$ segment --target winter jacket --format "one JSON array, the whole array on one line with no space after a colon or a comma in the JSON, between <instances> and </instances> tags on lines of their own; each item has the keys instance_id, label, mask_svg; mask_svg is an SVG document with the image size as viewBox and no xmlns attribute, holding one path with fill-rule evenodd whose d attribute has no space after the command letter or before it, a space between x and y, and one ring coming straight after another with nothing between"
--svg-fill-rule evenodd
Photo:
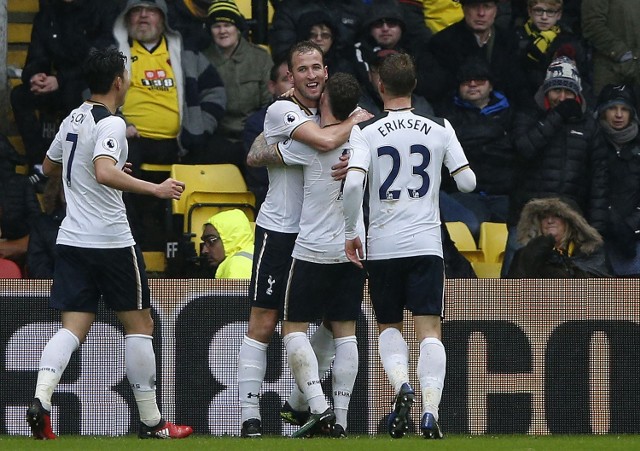
<instances>
[{"instance_id":1,"label":"winter jacket","mask_svg":"<svg viewBox=\"0 0 640 451\"><path fill-rule=\"evenodd\" d=\"M510 199L510 211L508 223L515 225L525 204L533 198L555 197L559 196L573 200L584 213L589 223L602 233L606 226L608 205L607 192L608 177L606 162L606 149L598 125L590 114L583 114L581 118L574 121L565 122L559 112L554 109L546 110L539 104L536 110L522 109L516 113L513 128L514 145L517 155L517 183Z\"/></svg>"},{"instance_id":2,"label":"winter jacket","mask_svg":"<svg viewBox=\"0 0 640 451\"><path fill-rule=\"evenodd\" d=\"M608 276L602 238L599 234L569 202L556 198L545 198L531 200L525 207L517 227L518 239L525 246L516 252L508 274L508 278L580 278L603 277ZM567 249L560 250L555 248L555 241L553 237L541 235L541 220L548 215L555 215L565 220L567 231Z\"/></svg>"},{"instance_id":3,"label":"winter jacket","mask_svg":"<svg viewBox=\"0 0 640 451\"><path fill-rule=\"evenodd\" d=\"M59 228L61 223L65 216L65 211L63 207L52 214L43 213L36 217L32 225L29 240L27 255L27 274L28 278L39 279L52 279L53 277L55 258L55 245Z\"/></svg>"},{"instance_id":4,"label":"winter jacket","mask_svg":"<svg viewBox=\"0 0 640 451\"><path fill-rule=\"evenodd\" d=\"M113 24L118 12L116 3L111 1L101 1L79 0L69 3L58 0L41 1L41 9L35 16L25 65L22 74L22 83L28 86L33 75L40 73L55 75L61 90L66 91L70 89L77 94L78 103L82 101L81 93L88 88L82 77L82 65L91 47L104 48L115 44L112 32Z\"/></svg>"},{"instance_id":5,"label":"winter jacket","mask_svg":"<svg viewBox=\"0 0 640 451\"><path fill-rule=\"evenodd\" d=\"M515 31L518 44L518 51L517 58L523 69L527 80L526 87L529 96L534 96L540 86L543 84L548 67L559 49L574 60L579 71L582 76L583 85L585 85L591 69L584 43L580 38L562 28L555 38L549 45L545 53L541 53L533 44L534 39L525 30L524 26L520 26ZM537 59L532 59L529 55Z\"/></svg>"},{"instance_id":6,"label":"winter jacket","mask_svg":"<svg viewBox=\"0 0 640 451\"><path fill-rule=\"evenodd\" d=\"M460 66L471 57L482 58L489 62L491 72L494 77L493 84L495 89L505 93L513 104L530 104L530 99L526 94L524 88L524 75L518 65L514 63L513 58L517 51L515 38L512 33L494 26L490 42L481 48L478 44L475 36L464 19L439 32L433 36L429 42L429 48L437 61L448 74L449 86L443 91L443 95L448 92L453 91L457 86L456 74Z\"/></svg>"},{"instance_id":7,"label":"winter jacket","mask_svg":"<svg viewBox=\"0 0 640 451\"><path fill-rule=\"evenodd\" d=\"M631 252L635 254L636 248L635 244L640 238L640 134L634 140L624 145L618 150L606 138L609 176L609 201L610 209L607 226L604 234L607 241L613 244L625 254Z\"/></svg>"},{"instance_id":8,"label":"winter jacket","mask_svg":"<svg viewBox=\"0 0 640 451\"><path fill-rule=\"evenodd\" d=\"M239 43L233 54L227 59L214 43L203 53L217 69L224 83L227 99L226 113L219 125L219 130L225 137L235 140L240 140L246 119L249 115L266 105L272 100L272 95L268 89L268 83L270 76L270 71L273 63L269 54L263 49L249 42L241 36Z\"/></svg>"},{"instance_id":9,"label":"winter jacket","mask_svg":"<svg viewBox=\"0 0 640 451\"><path fill-rule=\"evenodd\" d=\"M640 21L640 9L637 0L583 0L582 11L582 34L594 49L593 56L594 88L597 94L606 84L640 83L640 29L638 25ZM631 52L631 57L621 63L620 58L627 52Z\"/></svg>"},{"instance_id":10,"label":"winter jacket","mask_svg":"<svg viewBox=\"0 0 640 451\"><path fill-rule=\"evenodd\" d=\"M37 216L42 212L33 186L25 175L15 173L16 166L25 163L24 159L15 149L4 135L0 135L0 239L16 240L27 236L30 232L30 225Z\"/></svg>"},{"instance_id":11,"label":"winter jacket","mask_svg":"<svg viewBox=\"0 0 640 451\"><path fill-rule=\"evenodd\" d=\"M632 51L636 57L640 57L640 29L638 25L640 21L640 10L637 0L583 0L582 11L582 29L583 35L595 48L595 57L608 59L613 62L618 62L621 56L628 51Z\"/></svg>"},{"instance_id":12,"label":"winter jacket","mask_svg":"<svg viewBox=\"0 0 640 451\"><path fill-rule=\"evenodd\" d=\"M512 189L515 177L515 152L511 141L512 109L503 93L493 91L488 105L481 110L456 96L437 111L437 115L447 118L456 131L456 135L462 146L472 169L476 175L476 187L475 192L482 192L492 195L508 195ZM452 179L448 177L443 180L443 189L447 192L457 192ZM448 180L451 185L446 185Z\"/></svg>"},{"instance_id":13,"label":"winter jacket","mask_svg":"<svg viewBox=\"0 0 640 451\"><path fill-rule=\"evenodd\" d=\"M166 20L167 14L167 8L164 0L155 0L155 4L163 11L165 18L165 36L176 81L181 123L181 129L178 139L181 149L181 156L192 150L204 146L207 138L215 132L226 108L227 98L221 77L203 54L190 50L183 49L181 36L169 27ZM120 50L127 58L127 69L130 70L131 60L130 46L125 17L128 11L136 4L138 0L128 0L126 6L116 20L113 32Z\"/></svg>"},{"instance_id":14,"label":"winter jacket","mask_svg":"<svg viewBox=\"0 0 640 451\"><path fill-rule=\"evenodd\" d=\"M297 42L297 26L302 16L310 12L323 11L329 14L339 26L339 40L333 44L339 55L345 55L352 50L354 41L356 42L361 23L365 10L365 3L361 0L319 0L315 1L301 0L286 0L279 3L274 14L269 35L269 43L274 61L280 61L285 60L290 47Z\"/></svg>"}]
</instances>

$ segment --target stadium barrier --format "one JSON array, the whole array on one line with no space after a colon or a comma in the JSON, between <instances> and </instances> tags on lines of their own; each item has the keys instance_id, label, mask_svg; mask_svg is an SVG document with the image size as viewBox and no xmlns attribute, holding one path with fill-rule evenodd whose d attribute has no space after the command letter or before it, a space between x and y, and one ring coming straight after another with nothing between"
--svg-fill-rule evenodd
<instances>
[{"instance_id":1,"label":"stadium barrier","mask_svg":"<svg viewBox=\"0 0 640 451\"><path fill-rule=\"evenodd\" d=\"M499 434L640 433L640 340L638 280L473 280L448 280L444 340L447 351L447 376L439 415L445 433ZM157 396L165 417L192 426L201 434L238 435L240 416L237 398L236 361L248 317L247 282L237 281L152 279L151 283L157 363ZM123 334L113 312L101 311L85 344L75 353L53 398L52 420L54 431L60 434L119 435L138 431L136 406L125 376ZM59 326L59 315L47 308L50 281L0 279L0 434L28 435L24 414L34 390L40 353L46 342ZM373 434L384 432L385 416L391 408L393 394L379 362L375 322L366 291L357 331L360 355L360 369L351 402L349 425L350 434ZM268 350L268 367L260 401L265 433L290 434L294 429L279 420L279 409L294 384L288 369L279 333ZM411 336L411 371L415 373L418 346ZM413 410L413 431L420 418L420 400ZM325 377L325 393L329 393L330 377Z\"/></svg>"}]
</instances>

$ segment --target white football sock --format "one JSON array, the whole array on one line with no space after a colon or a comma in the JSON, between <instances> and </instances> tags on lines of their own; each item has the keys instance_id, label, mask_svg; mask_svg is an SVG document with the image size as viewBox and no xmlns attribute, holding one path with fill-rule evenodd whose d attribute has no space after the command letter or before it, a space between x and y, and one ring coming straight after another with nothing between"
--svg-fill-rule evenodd
<instances>
[{"instance_id":1,"label":"white football sock","mask_svg":"<svg viewBox=\"0 0 640 451\"><path fill-rule=\"evenodd\" d=\"M125 336L125 358L126 374L135 397L139 412L141 422L150 427L156 426L161 421L161 415L156 400L156 366L155 355L152 344L152 336L140 334L130 334Z\"/></svg>"},{"instance_id":2,"label":"white football sock","mask_svg":"<svg viewBox=\"0 0 640 451\"><path fill-rule=\"evenodd\" d=\"M384 369L391 384L394 388L395 394L398 394L403 383L409 383L408 368L409 352L407 344L399 330L390 326L379 335L379 353Z\"/></svg>"},{"instance_id":3,"label":"white football sock","mask_svg":"<svg viewBox=\"0 0 640 451\"><path fill-rule=\"evenodd\" d=\"M323 392L318 375L318 363L310 343L305 333L301 332L295 332L286 335L283 340L287 353L287 357L289 366L298 386L302 388L312 413L319 413L323 412L329 407Z\"/></svg>"},{"instance_id":4,"label":"white football sock","mask_svg":"<svg viewBox=\"0 0 640 451\"><path fill-rule=\"evenodd\" d=\"M358 350L356 337L355 335L335 339L335 358L332 373L333 401L336 418L336 423L342 426L346 432L347 428L347 417L349 404L358 371Z\"/></svg>"},{"instance_id":5,"label":"white football sock","mask_svg":"<svg viewBox=\"0 0 640 451\"><path fill-rule=\"evenodd\" d=\"M332 332L321 323L318 328L309 340L316 356L318 362L319 376L321 381L330 367L335 355L335 346ZM292 408L299 411L307 411L308 405L305 396L296 385L294 387L288 401Z\"/></svg>"},{"instance_id":6,"label":"white football sock","mask_svg":"<svg viewBox=\"0 0 640 451\"><path fill-rule=\"evenodd\" d=\"M80 343L79 339L69 330L61 327L50 339L42 352L39 364L39 369L34 397L39 399L46 410L51 411L51 400L53 392L58 384L73 352L79 347Z\"/></svg>"},{"instance_id":7,"label":"white football sock","mask_svg":"<svg viewBox=\"0 0 640 451\"><path fill-rule=\"evenodd\" d=\"M445 349L442 343L439 339L432 337L427 337L420 344L420 353L417 368L417 372L422 394L422 401L423 413L429 412L438 420L438 411L443 389L446 371L446 354Z\"/></svg>"},{"instance_id":8,"label":"white football sock","mask_svg":"<svg viewBox=\"0 0 640 451\"><path fill-rule=\"evenodd\" d=\"M241 411L241 421L243 422L251 418L261 419L259 400L259 394L265 375L267 363L267 350L268 344L260 342L245 336L241 346L238 358L238 379L239 399Z\"/></svg>"},{"instance_id":9,"label":"white football sock","mask_svg":"<svg viewBox=\"0 0 640 451\"><path fill-rule=\"evenodd\" d=\"M319 327L311 337L310 342L318 361L319 376L321 380L330 368L336 353L336 346L334 340L333 333L321 323Z\"/></svg>"}]
</instances>

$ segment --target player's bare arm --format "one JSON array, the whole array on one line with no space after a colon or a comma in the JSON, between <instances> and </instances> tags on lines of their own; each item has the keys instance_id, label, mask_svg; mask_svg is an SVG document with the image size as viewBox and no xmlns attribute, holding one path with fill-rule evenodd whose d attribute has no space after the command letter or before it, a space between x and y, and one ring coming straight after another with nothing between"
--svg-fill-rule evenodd
<instances>
[{"instance_id":1,"label":"player's bare arm","mask_svg":"<svg viewBox=\"0 0 640 451\"><path fill-rule=\"evenodd\" d=\"M259 167L271 165L283 165L282 159L277 149L277 144L269 145L267 143L263 133L261 133L254 141L247 156L247 165L251 167Z\"/></svg>"},{"instance_id":2,"label":"player's bare arm","mask_svg":"<svg viewBox=\"0 0 640 451\"><path fill-rule=\"evenodd\" d=\"M345 143L348 139L353 126L372 117L371 113L363 109L359 109L343 122L330 127L322 128L312 121L308 121L301 125L293 132L292 137L295 140L304 143L317 150L323 152L330 151Z\"/></svg>"},{"instance_id":3,"label":"player's bare arm","mask_svg":"<svg viewBox=\"0 0 640 451\"><path fill-rule=\"evenodd\" d=\"M61 175L62 168L61 164L53 161L45 156L42 166L42 170L44 175L48 177Z\"/></svg>"},{"instance_id":4,"label":"player's bare arm","mask_svg":"<svg viewBox=\"0 0 640 451\"><path fill-rule=\"evenodd\" d=\"M94 162L95 172L97 181L102 184L118 190L141 194L152 195L159 198L166 199L180 199L181 195L184 190L185 183L170 178L159 184L152 183L138 179L117 168L114 160L108 157L97 157Z\"/></svg>"}]
</instances>

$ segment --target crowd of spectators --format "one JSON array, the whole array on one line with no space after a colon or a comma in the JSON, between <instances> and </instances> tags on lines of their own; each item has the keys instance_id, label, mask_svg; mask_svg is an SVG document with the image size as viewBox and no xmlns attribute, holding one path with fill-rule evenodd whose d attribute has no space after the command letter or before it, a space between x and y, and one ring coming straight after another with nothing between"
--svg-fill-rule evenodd
<instances>
[{"instance_id":1,"label":"crowd of spectators","mask_svg":"<svg viewBox=\"0 0 640 451\"><path fill-rule=\"evenodd\" d=\"M325 51L329 74L346 71L357 77L362 89L361 105L375 114L382 109L377 87L377 69L384 57L401 51L413 55L419 73L413 103L417 112L445 117L452 123L479 181L476 192L450 197L445 176L442 195L443 219L466 221L477 239L480 221L507 222L510 232L503 274L508 272L511 259L522 244L517 241L517 227L524 206L535 198L560 197L575 203L588 223L602 236L613 276L632 276L640 273L637 211L640 206L637 101L634 90L640 82L640 10L633 0L280 0L273 0L268 43L252 42L253 21L247 20L234 0L40 0L21 83L10 94L14 116L25 147L29 180L41 192L46 180L38 170L48 143L42 118L62 117L89 95L81 77L81 64L90 47L116 45L126 56L132 84L121 113L128 123L129 156L135 176L151 180L161 175L141 171L143 163L166 164L233 163L240 168L259 205L269 183L263 171L245 167L245 154L261 129L266 107L290 86L285 59L289 48L300 40L312 40ZM143 250L162 250L167 239L161 206L129 197L127 204L133 231ZM1 240L7 240L11 226L6 224L4 210ZM57 214L48 206L49 221ZM24 264L25 254L14 259Z\"/></svg>"}]
</instances>

